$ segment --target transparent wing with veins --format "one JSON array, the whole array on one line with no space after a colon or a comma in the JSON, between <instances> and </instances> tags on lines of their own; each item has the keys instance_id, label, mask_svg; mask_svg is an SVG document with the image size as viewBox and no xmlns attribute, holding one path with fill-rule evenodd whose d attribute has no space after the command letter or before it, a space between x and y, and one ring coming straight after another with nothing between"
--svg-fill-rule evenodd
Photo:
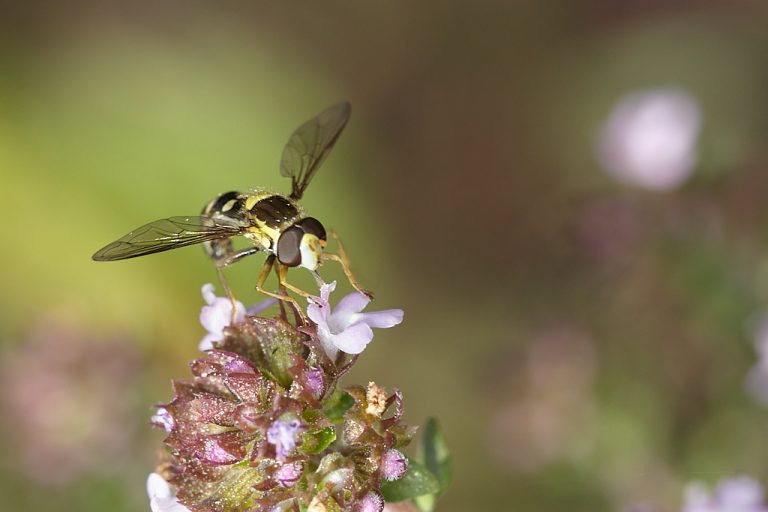
<instances>
[{"instance_id":1,"label":"transparent wing with veins","mask_svg":"<svg viewBox=\"0 0 768 512\"><path fill-rule=\"evenodd\" d=\"M229 219L200 216L174 217L154 221L138 228L96 252L91 258L96 261L109 261L126 259L161 252L181 247L198 244L203 242L227 238L241 234L247 228Z\"/></svg>"},{"instance_id":2,"label":"transparent wing with veins","mask_svg":"<svg viewBox=\"0 0 768 512\"><path fill-rule=\"evenodd\" d=\"M351 108L349 102L342 102L328 108L296 129L283 150L280 167L281 174L286 177L290 177L292 181L291 199L300 199L318 169L332 148L349 119Z\"/></svg>"}]
</instances>

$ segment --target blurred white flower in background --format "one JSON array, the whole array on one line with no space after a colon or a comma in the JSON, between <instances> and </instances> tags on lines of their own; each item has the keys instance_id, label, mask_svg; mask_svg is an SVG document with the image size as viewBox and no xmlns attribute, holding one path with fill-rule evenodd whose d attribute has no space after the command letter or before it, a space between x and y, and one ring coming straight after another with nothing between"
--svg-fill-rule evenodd
<instances>
[{"instance_id":1,"label":"blurred white flower in background","mask_svg":"<svg viewBox=\"0 0 768 512\"><path fill-rule=\"evenodd\" d=\"M758 482L748 476L739 477L721 480L712 493L703 483L693 483L686 488L683 512L764 512L768 511L764 503L764 490Z\"/></svg>"},{"instance_id":2,"label":"blurred white flower in background","mask_svg":"<svg viewBox=\"0 0 768 512\"><path fill-rule=\"evenodd\" d=\"M627 94L619 101L602 127L597 147L597 157L603 168L621 182L647 189L661 191L674 189L686 181L692 173L697 162L696 146L702 123L701 111L696 99L684 90L661 88Z\"/></svg>"},{"instance_id":3,"label":"blurred white flower in background","mask_svg":"<svg viewBox=\"0 0 768 512\"><path fill-rule=\"evenodd\" d=\"M746 383L747 390L755 401L763 405L768 405L768 316L764 316L760 321L755 331L753 341L758 357L757 361L747 374Z\"/></svg>"}]
</instances>

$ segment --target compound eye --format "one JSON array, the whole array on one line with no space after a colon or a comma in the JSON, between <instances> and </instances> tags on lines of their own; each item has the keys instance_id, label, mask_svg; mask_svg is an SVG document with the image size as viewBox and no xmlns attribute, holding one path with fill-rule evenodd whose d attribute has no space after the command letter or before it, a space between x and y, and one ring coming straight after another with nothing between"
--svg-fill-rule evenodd
<instances>
[{"instance_id":1,"label":"compound eye","mask_svg":"<svg viewBox=\"0 0 768 512\"><path fill-rule=\"evenodd\" d=\"M321 223L316 219L312 217L308 217L303 219L296 224L306 233L311 234L315 236L321 240L326 240L326 233L325 229Z\"/></svg>"},{"instance_id":2,"label":"compound eye","mask_svg":"<svg viewBox=\"0 0 768 512\"><path fill-rule=\"evenodd\" d=\"M279 261L284 265L290 267L298 266L301 262L301 254L300 245L304 232L298 226L292 226L282 233L277 244L277 256Z\"/></svg>"}]
</instances>

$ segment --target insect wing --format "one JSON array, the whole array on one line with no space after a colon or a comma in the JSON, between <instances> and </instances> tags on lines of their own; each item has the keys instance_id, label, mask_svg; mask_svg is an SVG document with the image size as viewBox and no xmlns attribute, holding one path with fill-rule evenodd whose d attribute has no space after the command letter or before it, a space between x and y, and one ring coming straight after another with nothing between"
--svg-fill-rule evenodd
<instances>
[{"instance_id":1,"label":"insect wing","mask_svg":"<svg viewBox=\"0 0 768 512\"><path fill-rule=\"evenodd\" d=\"M281 175L292 178L292 189L291 198L296 199L300 198L319 167L332 148L346 124L352 111L349 102L341 102L325 110L299 127L291 136L283 151L280 166Z\"/></svg>"},{"instance_id":2,"label":"insect wing","mask_svg":"<svg viewBox=\"0 0 768 512\"><path fill-rule=\"evenodd\" d=\"M99 250L91 258L96 261L111 261L131 258L160 252L213 240L226 238L243 233L244 227L232 220L202 216L195 217L174 217L155 221L140 227Z\"/></svg>"}]
</instances>

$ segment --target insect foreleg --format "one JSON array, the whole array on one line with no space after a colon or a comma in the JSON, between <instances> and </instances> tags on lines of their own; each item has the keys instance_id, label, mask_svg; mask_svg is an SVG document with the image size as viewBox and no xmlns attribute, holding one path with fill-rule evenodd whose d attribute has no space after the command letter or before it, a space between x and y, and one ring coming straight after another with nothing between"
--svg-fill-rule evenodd
<instances>
[{"instance_id":1,"label":"insect foreleg","mask_svg":"<svg viewBox=\"0 0 768 512\"><path fill-rule=\"evenodd\" d=\"M278 263L277 268L278 279L281 285L297 294L309 299L312 299L312 295L309 293L287 282L286 278L287 278L288 267L285 266Z\"/></svg>"},{"instance_id":2,"label":"insect foreleg","mask_svg":"<svg viewBox=\"0 0 768 512\"><path fill-rule=\"evenodd\" d=\"M281 301L289 302L300 317L303 323L307 325L308 321L303 311L297 301L292 297L286 294L275 293L265 290L263 286L270 272L276 263L278 266L278 273L279 287L286 283L280 282L280 274L279 269L283 266L275 262L276 258L274 254L270 254L265 261L255 287L257 291Z\"/></svg>"},{"instance_id":3,"label":"insect foreleg","mask_svg":"<svg viewBox=\"0 0 768 512\"><path fill-rule=\"evenodd\" d=\"M372 299L374 298L373 293L363 288L352 273L347 255L343 245L338 235L335 230L331 229L329 233L336 242L338 247L339 254L324 252L321 258L326 261L330 260L338 262L342 267L344 273L354 289Z\"/></svg>"}]
</instances>

